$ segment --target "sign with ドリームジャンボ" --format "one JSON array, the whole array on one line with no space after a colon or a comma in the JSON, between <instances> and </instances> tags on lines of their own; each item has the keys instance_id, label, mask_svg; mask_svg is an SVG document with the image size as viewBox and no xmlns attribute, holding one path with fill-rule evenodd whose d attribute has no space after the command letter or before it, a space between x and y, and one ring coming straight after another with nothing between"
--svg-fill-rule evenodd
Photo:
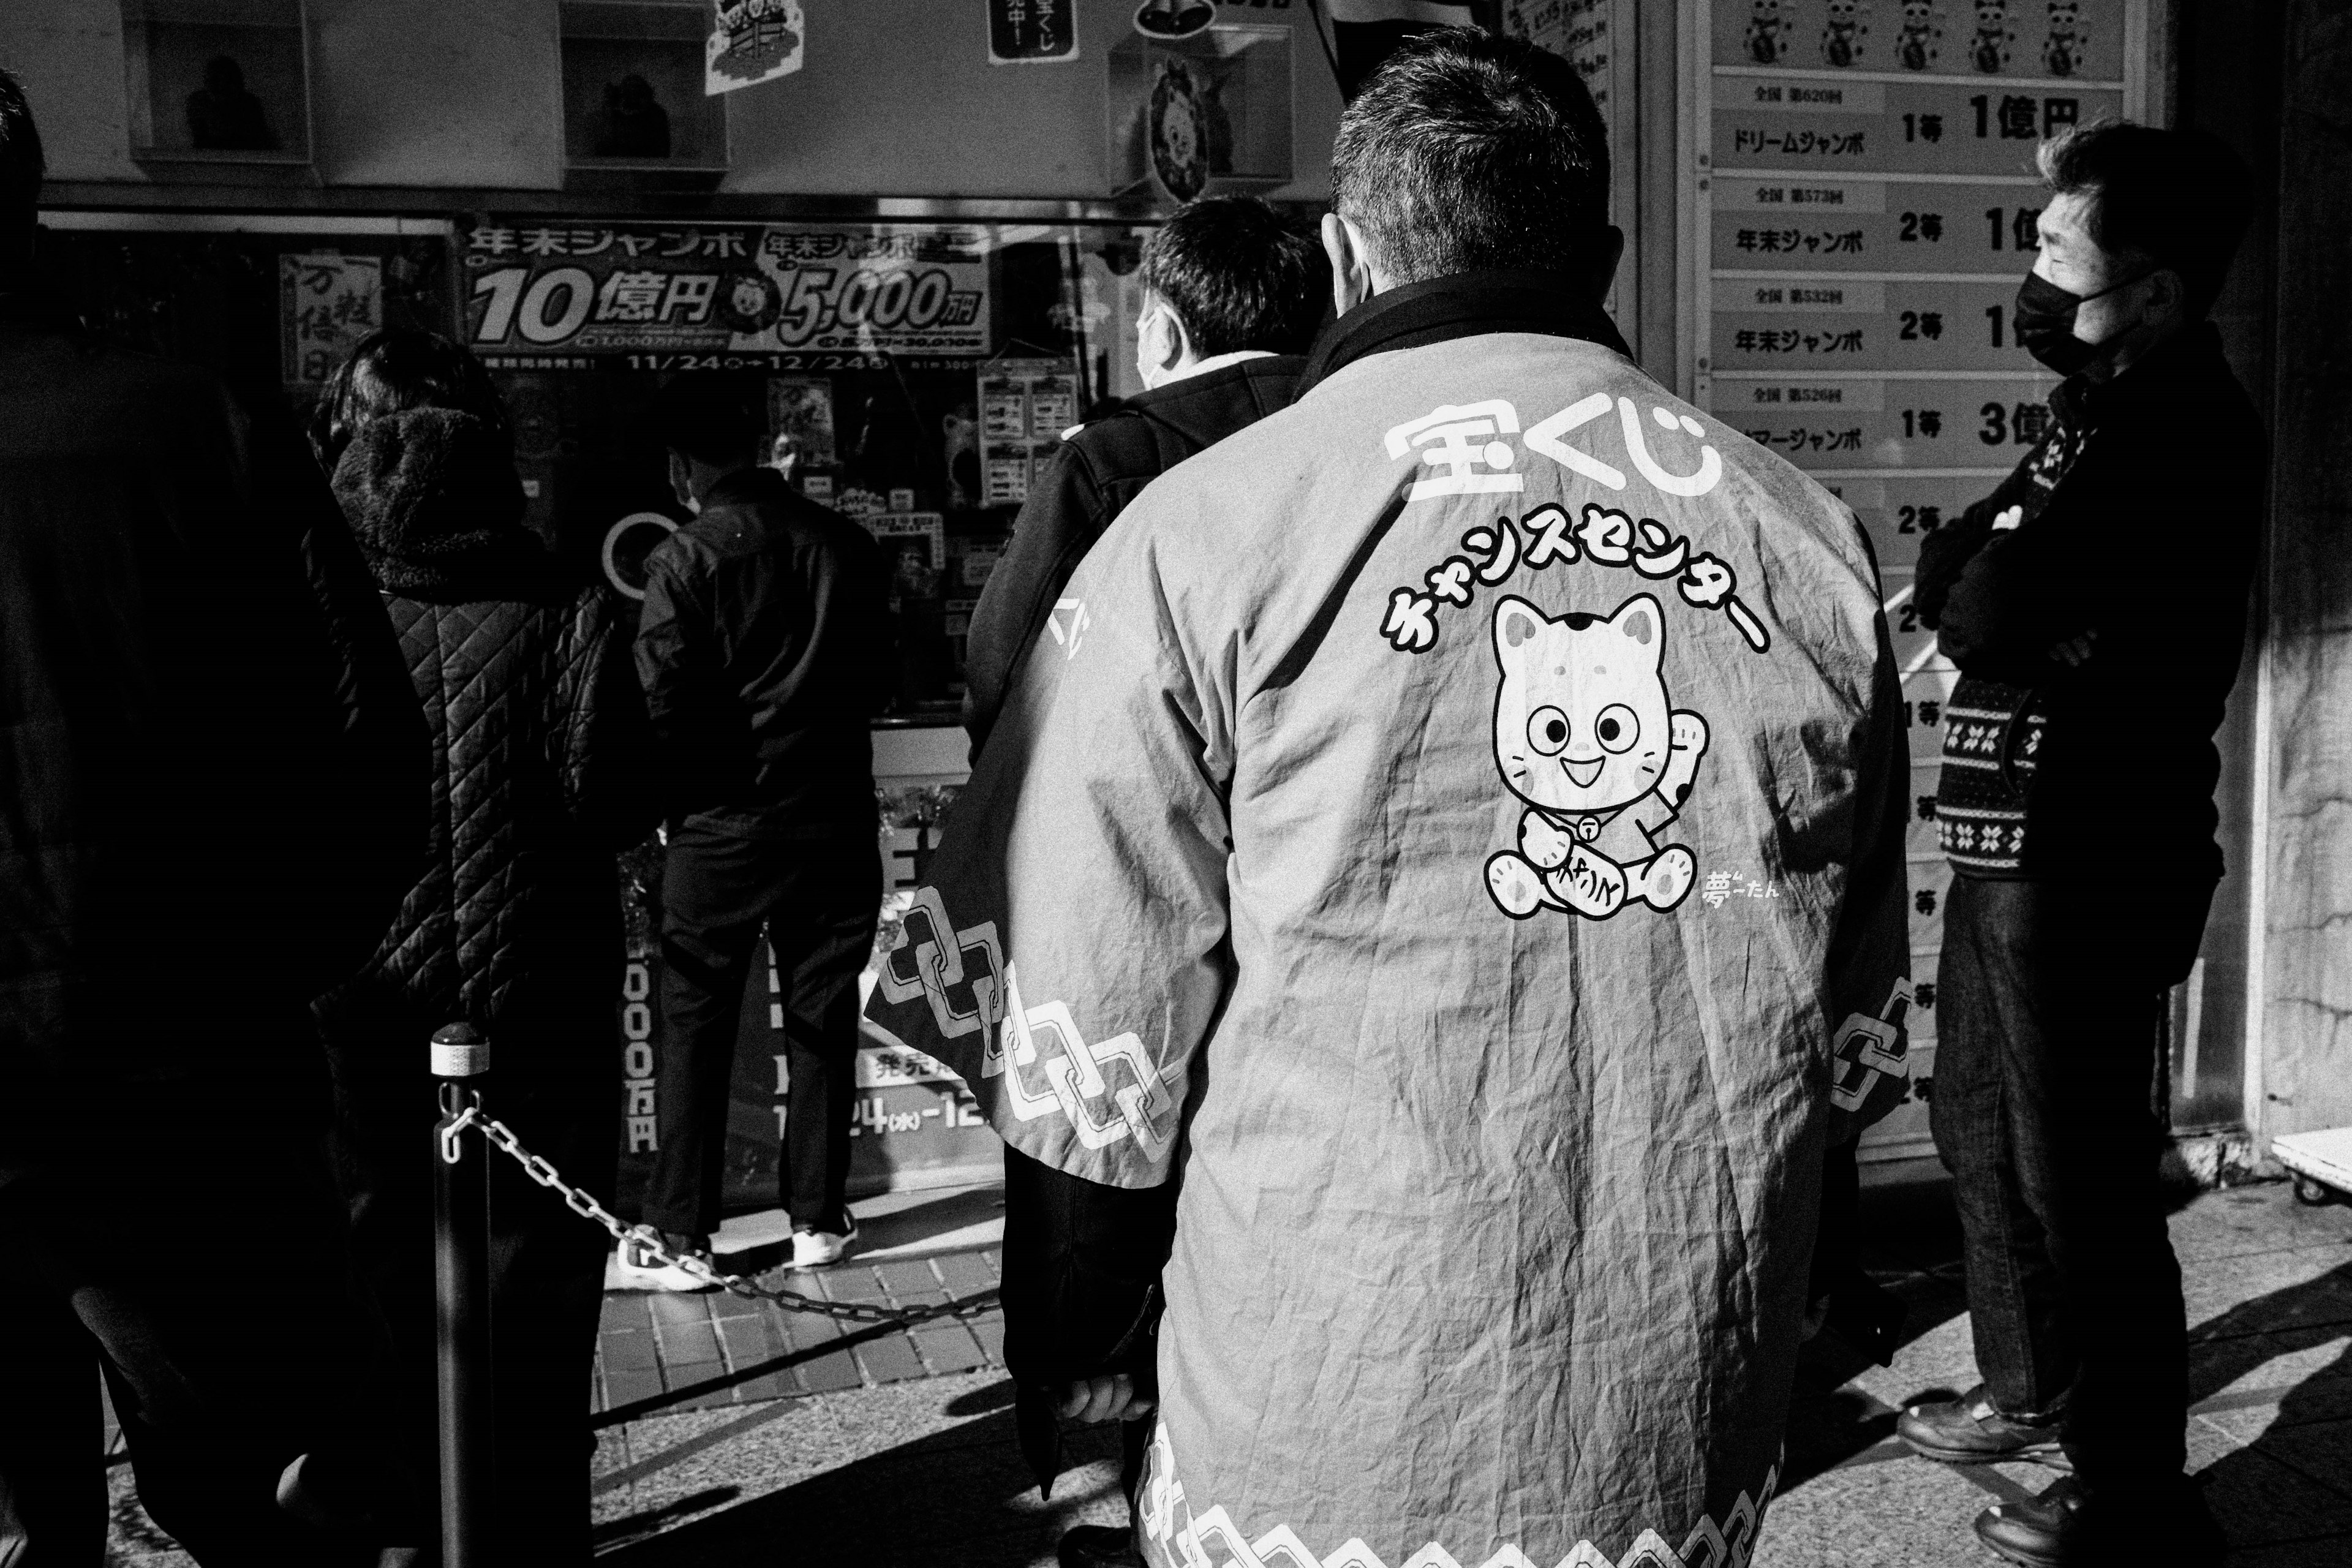
<instances>
[{"instance_id":1,"label":"sign with \u30c9\u30ea\u30fc\u30e0\u30b8\u30e3\u30f3\u30dc","mask_svg":"<svg viewBox=\"0 0 2352 1568\"><path fill-rule=\"evenodd\" d=\"M2054 377L2017 346L2013 316L2018 286L2036 258L2044 193L2035 156L2046 137L2110 117L2145 114L2146 8L2133 0L1686 0L1680 16L1703 47L1706 82L1679 105L1693 161L1684 175L1687 386L1695 402L1811 475L1851 506L1873 543L1903 687L1914 773L1909 783L1914 1004L1908 1019L1915 1082L1933 1083L1936 980L1947 869L1934 830L1940 731L1956 675L1910 599L1920 543L1992 490L2051 431ZM1925 1106L1914 1100L1866 1135L1873 1149L1926 1153Z\"/></svg>"}]
</instances>

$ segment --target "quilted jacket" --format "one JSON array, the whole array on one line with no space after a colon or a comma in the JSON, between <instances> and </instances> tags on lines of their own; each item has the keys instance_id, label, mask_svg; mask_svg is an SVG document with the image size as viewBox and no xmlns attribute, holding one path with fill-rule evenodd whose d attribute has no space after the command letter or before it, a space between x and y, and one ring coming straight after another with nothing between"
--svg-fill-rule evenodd
<instances>
[{"instance_id":1,"label":"quilted jacket","mask_svg":"<svg viewBox=\"0 0 2352 1568\"><path fill-rule=\"evenodd\" d=\"M197 1097L235 1094L248 1110L265 1087L322 1105L324 1080L305 1012L310 998L362 958L412 875L423 841L424 729L368 579L317 469L287 420L247 419L206 371L110 348L28 296L0 293L0 1184L52 1147L123 1128L123 1094L155 1092L180 1116L202 1115Z\"/></svg>"},{"instance_id":2,"label":"quilted jacket","mask_svg":"<svg viewBox=\"0 0 2352 1568\"><path fill-rule=\"evenodd\" d=\"M502 439L467 414L425 407L389 416L364 428L339 461L334 489L378 583L432 734L430 855L367 966L320 1007L332 1042L346 1043L353 1033L412 1035L418 1051L431 1028L461 1019L500 1037L538 1033L556 1016L592 1031L609 1012L623 953L614 853L649 830L648 730L631 661L631 637L611 593L574 579L520 521L521 498Z\"/></svg>"}]
</instances>

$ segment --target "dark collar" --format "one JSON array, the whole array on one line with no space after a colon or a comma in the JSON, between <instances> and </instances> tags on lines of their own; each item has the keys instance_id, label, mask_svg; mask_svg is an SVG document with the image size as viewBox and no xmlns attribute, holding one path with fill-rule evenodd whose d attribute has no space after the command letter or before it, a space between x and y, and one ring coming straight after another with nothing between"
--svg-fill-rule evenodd
<instances>
[{"instance_id":1,"label":"dark collar","mask_svg":"<svg viewBox=\"0 0 2352 1568\"><path fill-rule=\"evenodd\" d=\"M751 466L728 473L714 481L700 498L705 510L730 506L782 503L793 491L785 479L772 468Z\"/></svg>"},{"instance_id":2,"label":"dark collar","mask_svg":"<svg viewBox=\"0 0 2352 1568\"><path fill-rule=\"evenodd\" d=\"M2118 412L2179 402L2184 396L2182 382L2200 382L2230 374L2217 327L2208 320L2183 329L2118 374L2098 364L2063 382L2053 393L2052 405L2060 420L2070 426L2095 424Z\"/></svg>"},{"instance_id":3,"label":"dark collar","mask_svg":"<svg viewBox=\"0 0 2352 1568\"><path fill-rule=\"evenodd\" d=\"M1298 390L1301 395L1346 365L1377 353L1411 348L1486 333L1523 332L1571 338L1594 342L1629 359L1631 353L1608 314L1565 275L1534 270L1486 270L1425 280L1381 293L1328 325L1310 352Z\"/></svg>"}]
</instances>

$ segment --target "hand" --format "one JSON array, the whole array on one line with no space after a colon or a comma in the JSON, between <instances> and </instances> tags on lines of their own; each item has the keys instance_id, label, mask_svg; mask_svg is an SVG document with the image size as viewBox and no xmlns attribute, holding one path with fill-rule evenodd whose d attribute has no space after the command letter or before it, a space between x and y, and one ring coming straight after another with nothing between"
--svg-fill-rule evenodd
<instances>
[{"instance_id":1,"label":"hand","mask_svg":"<svg viewBox=\"0 0 2352 1568\"><path fill-rule=\"evenodd\" d=\"M1119 1373L1076 1381L1064 1386L1056 1405L1056 1413L1063 1420L1088 1426L1111 1419L1135 1419L1150 1413L1155 1405L1150 1398L1138 1396L1130 1374Z\"/></svg>"},{"instance_id":2,"label":"hand","mask_svg":"<svg viewBox=\"0 0 2352 1568\"><path fill-rule=\"evenodd\" d=\"M2098 633L2095 630L2088 630L2075 637L2057 643L2049 649L2048 656L2053 661L2063 663L2070 668L2079 667L2090 658Z\"/></svg>"},{"instance_id":3,"label":"hand","mask_svg":"<svg viewBox=\"0 0 2352 1568\"><path fill-rule=\"evenodd\" d=\"M1993 531L2004 531L2016 530L2023 521L2021 505L2013 505L1997 515L1990 525Z\"/></svg>"}]
</instances>

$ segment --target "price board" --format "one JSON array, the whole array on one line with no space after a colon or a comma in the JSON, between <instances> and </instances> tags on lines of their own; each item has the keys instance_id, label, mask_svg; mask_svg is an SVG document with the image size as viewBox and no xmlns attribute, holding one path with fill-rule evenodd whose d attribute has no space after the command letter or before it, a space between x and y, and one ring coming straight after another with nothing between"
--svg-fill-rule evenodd
<instances>
[{"instance_id":1,"label":"price board","mask_svg":"<svg viewBox=\"0 0 2352 1568\"><path fill-rule=\"evenodd\" d=\"M1957 677L1910 603L1919 543L1994 488L2047 431L2053 377L2016 346L2011 317L2017 287L2034 258L2043 194L2033 154L2048 134L2111 116L2145 119L2150 20L2147 0L1685 0L1681 233L1685 391L1725 421L1811 473L1852 506L1876 550L1903 689L1910 770L1906 803L1913 973L1918 999L1910 1017L1915 1092L1865 1139L1864 1159L1929 1154L1926 1100L1932 1094L1937 963L1949 870L1937 847L1934 810L1944 711Z\"/></svg>"}]
</instances>

